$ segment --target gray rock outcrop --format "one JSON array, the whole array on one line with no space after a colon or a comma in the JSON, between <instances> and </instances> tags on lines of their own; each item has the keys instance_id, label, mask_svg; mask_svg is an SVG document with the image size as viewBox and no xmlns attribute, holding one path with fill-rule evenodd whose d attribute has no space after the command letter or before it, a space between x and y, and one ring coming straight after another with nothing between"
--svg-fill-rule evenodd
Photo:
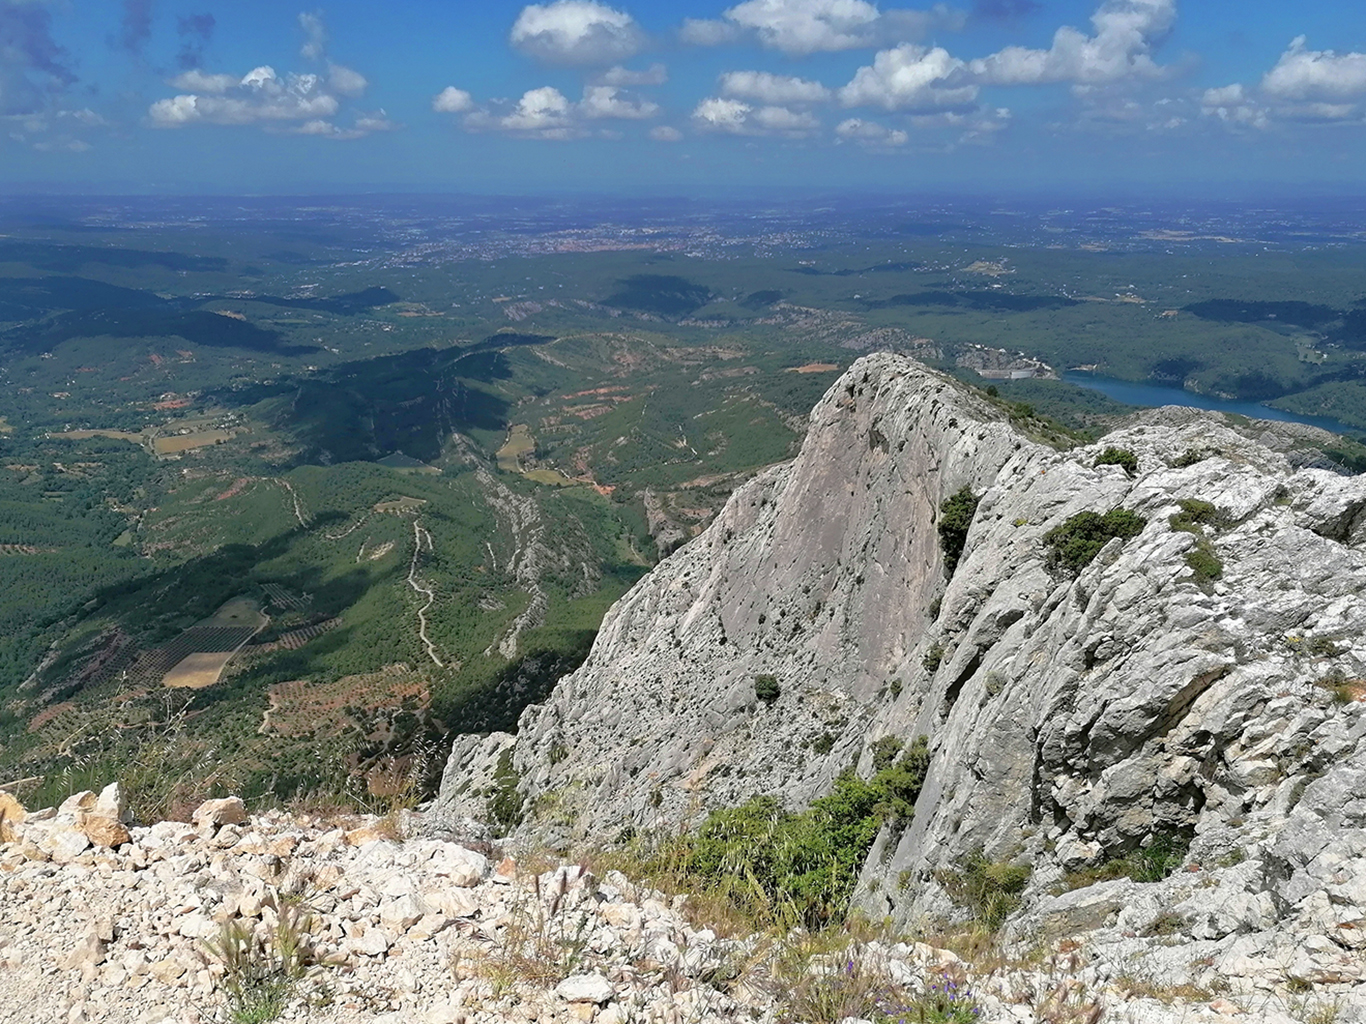
<instances>
[{"instance_id":1,"label":"gray rock outcrop","mask_svg":"<svg viewBox=\"0 0 1366 1024\"><path fill-rule=\"evenodd\" d=\"M867 775L877 739L928 737L932 763L910 827L880 835L861 876L860 904L904 923L962 914L942 884L972 856L1029 863L1033 870L1014 934L1076 929L1123 958L1142 945L1161 978L1175 984L1204 975L1254 987L1275 979L1351 987L1366 974L1366 704L1366 479L1309 468L1266 445L1263 429L1188 410L1156 410L1093 445L1062 452L1030 441L992 404L912 361L882 353L859 360L816 406L800 456L741 487L708 530L659 566L610 610L588 661L520 719L513 758L528 815L522 829L559 843L610 841L623 830L698 820L707 810L771 792L795 809L821 794L851 761ZM1049 566L1045 535L1077 513L1122 507L1147 519L1137 537L1112 541L1074 578ZM935 523L942 500L966 485L981 498L960 564L946 585ZM1162 847L1175 851L1183 869L1158 882L1110 881L1066 892L1116 862ZM1186 531L1168 522L1192 498L1217 507L1218 520ZM456 793L471 764L452 759L438 809L468 811ZM1111 445L1137 454L1137 474L1095 461ZM774 676L779 691L771 703L756 696L755 677ZM1176 938L1154 948L1153 928Z\"/></svg>"}]
</instances>

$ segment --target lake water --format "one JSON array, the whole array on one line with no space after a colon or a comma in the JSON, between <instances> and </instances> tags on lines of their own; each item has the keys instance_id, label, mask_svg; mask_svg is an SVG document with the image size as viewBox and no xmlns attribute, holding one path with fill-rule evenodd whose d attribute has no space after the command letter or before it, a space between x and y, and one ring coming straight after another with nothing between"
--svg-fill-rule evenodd
<instances>
[{"instance_id":1,"label":"lake water","mask_svg":"<svg viewBox=\"0 0 1366 1024\"><path fill-rule=\"evenodd\" d=\"M1308 424L1337 433L1357 435L1363 431L1330 418L1300 415L1276 409L1260 403L1221 399L1195 393L1178 388L1136 383L1078 371L1066 371L1062 373L1062 380L1072 384L1098 391L1115 400L1130 405L1149 407L1175 405L1242 415L1249 418Z\"/></svg>"}]
</instances>

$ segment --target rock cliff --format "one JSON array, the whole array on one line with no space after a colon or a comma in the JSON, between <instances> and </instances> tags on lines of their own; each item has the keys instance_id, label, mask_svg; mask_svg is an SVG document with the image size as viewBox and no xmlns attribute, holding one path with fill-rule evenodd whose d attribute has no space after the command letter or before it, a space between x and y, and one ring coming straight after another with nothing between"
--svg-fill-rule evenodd
<instances>
[{"instance_id":1,"label":"rock cliff","mask_svg":"<svg viewBox=\"0 0 1366 1024\"><path fill-rule=\"evenodd\" d=\"M490 787L468 782L498 752L526 803L523 831L560 843L612 841L622 830L678 823L767 792L798 808L822 793L850 762L867 775L877 739L928 737L932 765L909 826L880 834L861 876L859 903L905 923L960 914L944 883L973 856L1028 864L1033 871L1012 934L1080 932L1121 959L1143 951L1145 968L1167 983L1338 985L1350 1020L1366 947L1366 665L1366 479L1296 466L1272 428L1186 410L1156 410L1092 446L1060 452L1027 439L995 405L914 362L882 353L859 360L816 406L800 456L740 488L710 528L659 566L610 610L588 661L521 717L517 736L456 747L436 813L474 812ZM1076 576L1051 566L1045 536L1077 513L1127 508L1147 520L1136 537L1113 540ZM947 581L935 523L943 500L965 486L981 498L957 569ZM1182 868L1159 881L1137 882L1114 868L1159 849ZM1204 523L1171 524L1191 500L1214 506ZM1096 462L1110 446L1134 452L1136 470ZM757 696L757 676L772 676L778 692Z\"/></svg>"}]
</instances>

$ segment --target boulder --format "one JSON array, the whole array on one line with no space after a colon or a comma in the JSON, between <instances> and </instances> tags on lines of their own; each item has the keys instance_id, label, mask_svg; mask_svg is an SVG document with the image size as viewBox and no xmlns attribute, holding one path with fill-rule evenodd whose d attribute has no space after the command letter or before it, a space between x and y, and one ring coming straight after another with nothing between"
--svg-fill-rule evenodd
<instances>
[{"instance_id":1,"label":"boulder","mask_svg":"<svg viewBox=\"0 0 1366 1024\"><path fill-rule=\"evenodd\" d=\"M555 994L564 1001L572 1003L592 1003L602 1005L612 1000L616 994L612 983L600 974L584 974L567 977L555 987Z\"/></svg>"},{"instance_id":2,"label":"boulder","mask_svg":"<svg viewBox=\"0 0 1366 1024\"><path fill-rule=\"evenodd\" d=\"M192 815L192 821L196 826L203 827L208 826L215 827L227 824L240 824L247 821L247 815L244 803L239 797L234 796L205 801L196 808Z\"/></svg>"}]
</instances>

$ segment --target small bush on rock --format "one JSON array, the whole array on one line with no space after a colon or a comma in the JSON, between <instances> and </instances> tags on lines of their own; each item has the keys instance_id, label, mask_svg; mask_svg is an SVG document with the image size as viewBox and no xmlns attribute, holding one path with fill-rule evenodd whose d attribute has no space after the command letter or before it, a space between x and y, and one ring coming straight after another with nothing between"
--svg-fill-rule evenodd
<instances>
[{"instance_id":1,"label":"small bush on rock","mask_svg":"<svg viewBox=\"0 0 1366 1024\"><path fill-rule=\"evenodd\" d=\"M966 543L968 532L981 498L973 494L969 487L964 487L956 493L943 501L940 507L940 519L937 527L944 558L944 570L946 578L953 575Z\"/></svg>"},{"instance_id":2,"label":"small bush on rock","mask_svg":"<svg viewBox=\"0 0 1366 1024\"><path fill-rule=\"evenodd\" d=\"M1117 507L1103 514L1092 511L1078 513L1044 535L1044 542L1050 549L1048 560L1050 566L1075 575L1087 566L1110 540L1116 538L1127 539L1138 535L1146 525L1146 520L1135 512Z\"/></svg>"},{"instance_id":3,"label":"small bush on rock","mask_svg":"<svg viewBox=\"0 0 1366 1024\"><path fill-rule=\"evenodd\" d=\"M1169 524L1172 529L1186 532L1199 533L1200 527L1206 525L1217 528L1225 525L1227 517L1212 503L1197 499L1181 499L1178 503L1181 511L1169 517Z\"/></svg>"},{"instance_id":4,"label":"small bush on rock","mask_svg":"<svg viewBox=\"0 0 1366 1024\"><path fill-rule=\"evenodd\" d=\"M1133 451L1117 447L1107 447L1097 458L1095 466L1114 465L1120 466L1131 478L1138 473L1138 458Z\"/></svg>"},{"instance_id":5,"label":"small bush on rock","mask_svg":"<svg viewBox=\"0 0 1366 1024\"><path fill-rule=\"evenodd\" d=\"M997 862L989 861L980 850L964 862L960 871L946 874L940 880L954 900L971 910L975 922L992 930L998 929L1006 919L1020 904L1021 896L1031 874L1031 867L1005 861Z\"/></svg>"},{"instance_id":6,"label":"small bush on rock","mask_svg":"<svg viewBox=\"0 0 1366 1024\"><path fill-rule=\"evenodd\" d=\"M785 810L773 796L757 797L740 806L713 811L695 832L664 842L646 865L647 873L670 875L685 888L723 897L757 923L823 928L844 918L860 870L879 828L885 823L902 823L910 818L929 763L927 741L922 736L894 763L864 781L851 768L836 778L832 792L798 814Z\"/></svg>"},{"instance_id":7,"label":"small bush on rock","mask_svg":"<svg viewBox=\"0 0 1366 1024\"><path fill-rule=\"evenodd\" d=\"M781 689L777 679L774 675L763 674L754 677L754 684L755 696L760 700L770 705L776 701L780 695Z\"/></svg>"},{"instance_id":8,"label":"small bush on rock","mask_svg":"<svg viewBox=\"0 0 1366 1024\"><path fill-rule=\"evenodd\" d=\"M493 793L488 797L487 807L491 822L506 834L522 822L524 814L524 798L517 787L521 778L513 763L513 749L509 747L500 753L494 775Z\"/></svg>"}]
</instances>

